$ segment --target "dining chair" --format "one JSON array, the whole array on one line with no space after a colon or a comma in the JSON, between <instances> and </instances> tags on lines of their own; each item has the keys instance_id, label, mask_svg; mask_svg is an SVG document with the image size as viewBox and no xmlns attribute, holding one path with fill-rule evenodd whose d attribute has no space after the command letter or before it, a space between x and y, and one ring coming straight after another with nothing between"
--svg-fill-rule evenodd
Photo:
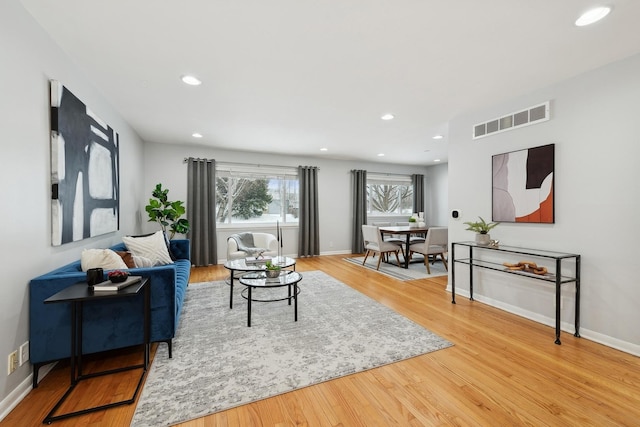
<instances>
[{"instance_id":1,"label":"dining chair","mask_svg":"<svg viewBox=\"0 0 640 427\"><path fill-rule=\"evenodd\" d=\"M406 239L400 235L390 234L384 234L382 239L386 242L394 243L400 245L402 255L405 257L405 251ZM391 226L391 222L372 222L372 226L373 225L378 227Z\"/></svg>"},{"instance_id":2,"label":"dining chair","mask_svg":"<svg viewBox=\"0 0 640 427\"><path fill-rule=\"evenodd\" d=\"M377 252L379 255L376 270L379 270L380 265L383 255L391 253L394 253L399 267L400 265L398 254L401 250L401 246L397 244L384 241L377 226L369 225L362 225L363 238L366 250L365 257L363 261L363 265L365 264L368 256L373 252L374 256Z\"/></svg>"},{"instance_id":3,"label":"dining chair","mask_svg":"<svg viewBox=\"0 0 640 427\"><path fill-rule=\"evenodd\" d=\"M429 256L432 255L435 261L439 254L446 270L448 271L448 267L445 255L448 251L448 227L433 227L428 229L424 242L411 244L409 250L409 258L413 252L422 254L424 257L424 261L428 274L431 274L429 263Z\"/></svg>"}]
</instances>

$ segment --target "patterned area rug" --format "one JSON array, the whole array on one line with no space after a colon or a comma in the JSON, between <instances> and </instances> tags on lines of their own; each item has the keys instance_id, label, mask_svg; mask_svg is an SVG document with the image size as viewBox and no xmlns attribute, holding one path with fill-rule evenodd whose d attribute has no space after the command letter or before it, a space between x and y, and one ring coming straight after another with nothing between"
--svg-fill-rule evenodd
<instances>
[{"instance_id":1,"label":"patterned area rug","mask_svg":"<svg viewBox=\"0 0 640 427\"><path fill-rule=\"evenodd\" d=\"M395 362L448 347L452 344L392 310L322 272L304 272L300 285L298 322L294 322L293 305L289 306L286 301L252 304L252 327L247 327L247 303L240 295L240 286L234 286L234 309L229 309L229 287L223 281L189 285L179 328L175 339L172 359L168 358L166 345L160 345L147 379L132 421L132 426L168 426L328 380Z\"/></svg>"},{"instance_id":2,"label":"patterned area rug","mask_svg":"<svg viewBox=\"0 0 640 427\"><path fill-rule=\"evenodd\" d=\"M402 281L428 278L442 276L446 276L448 273L440 259L434 263L430 264L431 274L427 274L423 256L415 253L407 270L398 266L395 258L392 254L390 258L390 263L381 262L378 272ZM343 258L344 260L371 270L376 271L376 266L378 261L378 257L373 258L369 256L364 266L362 265L364 257ZM401 255L399 256L401 264L405 261Z\"/></svg>"}]
</instances>

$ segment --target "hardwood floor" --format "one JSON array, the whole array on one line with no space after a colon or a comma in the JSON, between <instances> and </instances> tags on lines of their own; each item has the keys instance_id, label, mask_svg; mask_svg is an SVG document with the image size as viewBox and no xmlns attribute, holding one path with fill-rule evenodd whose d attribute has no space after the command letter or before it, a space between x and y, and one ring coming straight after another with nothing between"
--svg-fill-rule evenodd
<instances>
[{"instance_id":1,"label":"hardwood floor","mask_svg":"<svg viewBox=\"0 0 640 427\"><path fill-rule=\"evenodd\" d=\"M324 256L298 260L297 271L321 270L391 308L454 343L453 347L302 389L181 424L182 427L231 426L450 426L640 426L640 358L564 333L561 347L553 343L554 332L552 328L461 297L454 306L446 289L446 277L402 282L342 261L343 256ZM0 426L40 426L46 414L69 385L68 365L59 365L1 422ZM133 393L136 375L121 374L117 376L91 380L90 390L76 389L71 402L78 407L118 399ZM58 426L127 426L135 410L134 404L54 423ZM140 360L139 349L111 353L92 360L90 368L99 369ZM221 266L193 269L191 282L221 280L228 272Z\"/></svg>"}]
</instances>

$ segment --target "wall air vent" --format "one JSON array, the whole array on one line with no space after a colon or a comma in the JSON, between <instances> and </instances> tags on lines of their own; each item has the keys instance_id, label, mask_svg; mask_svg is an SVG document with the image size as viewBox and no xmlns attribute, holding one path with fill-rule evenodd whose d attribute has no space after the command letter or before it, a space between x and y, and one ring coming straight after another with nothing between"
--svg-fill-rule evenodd
<instances>
[{"instance_id":1,"label":"wall air vent","mask_svg":"<svg viewBox=\"0 0 640 427\"><path fill-rule=\"evenodd\" d=\"M546 121L550 119L550 100L541 104L516 112L482 123L477 124L473 126L473 139L478 139L498 133Z\"/></svg>"}]
</instances>

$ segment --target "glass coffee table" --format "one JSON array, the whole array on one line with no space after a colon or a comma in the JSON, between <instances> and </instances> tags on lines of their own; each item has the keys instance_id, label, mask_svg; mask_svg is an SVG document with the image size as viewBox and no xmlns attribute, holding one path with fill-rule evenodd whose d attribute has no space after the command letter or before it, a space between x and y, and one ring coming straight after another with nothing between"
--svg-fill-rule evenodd
<instances>
[{"instance_id":1,"label":"glass coffee table","mask_svg":"<svg viewBox=\"0 0 640 427\"><path fill-rule=\"evenodd\" d=\"M247 322L247 326L251 327L251 312L252 302L271 302L287 300L290 306L292 298L294 302L294 321L297 321L297 317L298 295L300 291L298 284L302 279L302 275L294 271L283 270L277 278L267 278L265 272L253 272L243 275L238 281L246 287L241 294L247 301L248 306ZM288 291L286 296L277 296L273 298L265 299L259 299L253 298L253 289L279 288L280 287L288 287Z\"/></svg>"},{"instance_id":2,"label":"glass coffee table","mask_svg":"<svg viewBox=\"0 0 640 427\"><path fill-rule=\"evenodd\" d=\"M236 272L259 272L265 270L264 264L247 264L245 258L229 260L224 263L224 267L230 271L230 276L227 283L230 285L230 303L229 307L233 309L233 290L235 275ZM296 263L295 259L288 257L275 257L271 259L272 263L278 265L283 269L292 267L294 272Z\"/></svg>"}]
</instances>

